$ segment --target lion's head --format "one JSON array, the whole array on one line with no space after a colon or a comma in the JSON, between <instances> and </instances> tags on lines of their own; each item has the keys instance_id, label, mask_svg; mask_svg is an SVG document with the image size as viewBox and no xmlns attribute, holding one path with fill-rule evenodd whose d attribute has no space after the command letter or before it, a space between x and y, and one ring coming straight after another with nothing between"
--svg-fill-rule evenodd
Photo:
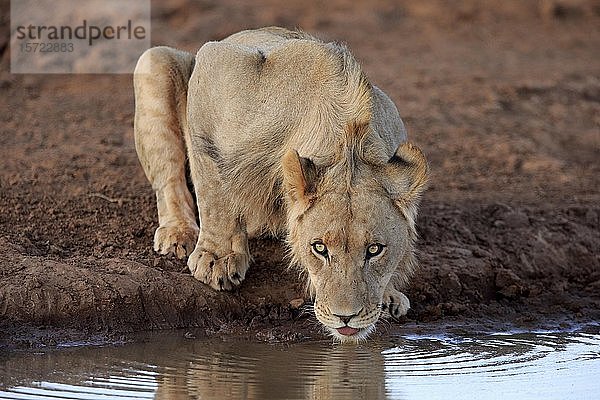
<instances>
[{"instance_id":1,"label":"lion's head","mask_svg":"<svg viewBox=\"0 0 600 400\"><path fill-rule=\"evenodd\" d=\"M307 271L310 289L314 297L314 310L317 318L333 336L343 341L355 341L366 337L373 329L382 311L384 291L394 281L406 282L410 276L414 265L413 244L416 236L415 225L418 201L427 181L428 170L426 160L418 148L408 143L402 143L388 162L375 164L359 159L354 160L342 159L329 166L318 166L307 158L300 157L296 151L290 151L283 157L284 185L288 210L288 240L294 261Z\"/></svg>"}]
</instances>

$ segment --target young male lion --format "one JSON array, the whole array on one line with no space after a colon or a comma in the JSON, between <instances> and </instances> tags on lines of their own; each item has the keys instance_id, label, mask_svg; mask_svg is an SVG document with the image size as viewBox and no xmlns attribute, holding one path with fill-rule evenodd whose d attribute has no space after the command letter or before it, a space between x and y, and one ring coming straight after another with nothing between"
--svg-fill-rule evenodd
<instances>
[{"instance_id":1,"label":"young male lion","mask_svg":"<svg viewBox=\"0 0 600 400\"><path fill-rule=\"evenodd\" d=\"M248 238L265 232L286 233L294 263L306 270L317 318L335 338L352 341L367 337L384 309L394 316L406 314L410 302L396 287L407 282L415 265L413 249L418 201L428 178L427 162L418 148L406 142L406 132L395 105L379 88L370 84L350 51L344 45L323 42L305 33L275 27L240 32L218 42L208 42L194 55L167 47L151 48L140 57L134 76L135 100L135 143L140 162L156 194L159 224L154 237L154 249L161 254L173 253L181 258L188 256L188 267L194 277L217 290L229 290L241 284L249 266ZM186 181L186 155L197 200L199 222Z\"/></svg>"}]
</instances>

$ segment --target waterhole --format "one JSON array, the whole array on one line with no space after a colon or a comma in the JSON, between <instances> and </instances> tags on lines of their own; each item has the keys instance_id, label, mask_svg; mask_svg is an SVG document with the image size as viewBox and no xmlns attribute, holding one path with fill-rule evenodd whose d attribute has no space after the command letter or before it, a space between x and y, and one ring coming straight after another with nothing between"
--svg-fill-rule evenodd
<instances>
[{"instance_id":1,"label":"waterhole","mask_svg":"<svg viewBox=\"0 0 600 400\"><path fill-rule=\"evenodd\" d=\"M144 341L116 346L81 346L43 350L10 352L0 354L0 399L303 399L589 399L600 398L600 334L579 332L512 333L481 335L472 337L436 335L395 337L359 345L335 345L328 341L285 344L272 344L233 339L186 339L178 332L153 335Z\"/></svg>"}]
</instances>

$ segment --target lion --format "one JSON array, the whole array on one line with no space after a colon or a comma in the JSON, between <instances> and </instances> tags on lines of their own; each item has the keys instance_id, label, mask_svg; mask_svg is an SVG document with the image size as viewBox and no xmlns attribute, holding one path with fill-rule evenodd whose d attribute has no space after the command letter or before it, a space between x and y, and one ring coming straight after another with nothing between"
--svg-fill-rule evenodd
<instances>
[{"instance_id":1,"label":"lion","mask_svg":"<svg viewBox=\"0 0 600 400\"><path fill-rule=\"evenodd\" d=\"M335 340L356 341L367 338L384 311L398 318L410 308L409 300L399 289L407 283L416 266L414 250L417 207L428 180L428 164L421 150L407 141L406 131L396 106L382 90L371 84L346 45L323 41L303 32L271 27L235 33L223 40L204 43L196 55L167 47L153 47L141 55L134 72L135 112L134 130L136 151L144 171L156 195L159 225L154 236L154 250L162 254L172 253L186 261L193 277L217 290L232 290L243 282L251 260L247 239L264 234L285 237L292 263L306 273L308 290L314 301L314 314ZM188 166L195 197L189 192L186 175Z\"/></svg>"}]
</instances>

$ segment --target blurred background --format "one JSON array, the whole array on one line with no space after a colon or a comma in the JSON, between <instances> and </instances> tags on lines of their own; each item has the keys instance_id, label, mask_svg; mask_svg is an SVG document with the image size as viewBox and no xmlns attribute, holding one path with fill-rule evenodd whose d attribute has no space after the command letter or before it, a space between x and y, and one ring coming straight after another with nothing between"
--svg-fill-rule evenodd
<instances>
[{"instance_id":1,"label":"blurred background","mask_svg":"<svg viewBox=\"0 0 600 400\"><path fill-rule=\"evenodd\" d=\"M583 0L483 1L296 1L218 2L173 0L153 3L153 42L195 51L201 43L222 38L241 29L269 25L303 29L325 39L348 42L370 79L393 98L405 120L411 138L425 149L433 166L434 176L431 196L443 189L443 198L461 191L460 197L488 197L499 191L502 197L534 200L556 196L556 189L562 193L565 185L572 185L577 194L583 196L596 189L600 141L598 108L600 60L600 2Z\"/></svg>"}]
</instances>

